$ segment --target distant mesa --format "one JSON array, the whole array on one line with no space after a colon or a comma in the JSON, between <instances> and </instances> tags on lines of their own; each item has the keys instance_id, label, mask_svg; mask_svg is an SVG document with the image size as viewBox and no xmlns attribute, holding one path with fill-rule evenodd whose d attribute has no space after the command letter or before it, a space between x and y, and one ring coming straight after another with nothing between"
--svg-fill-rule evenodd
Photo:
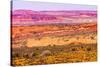
<instances>
[{"instance_id":1,"label":"distant mesa","mask_svg":"<svg viewBox=\"0 0 100 67\"><path fill-rule=\"evenodd\" d=\"M54 23L52 24L57 23L77 23L92 22L96 22L97 18L97 12L95 11L86 11L88 10L84 11L79 10L81 11L77 10L79 11L39 11L25 10L15 10L13 11L12 12L12 24L15 25L30 25L41 24L39 25L44 24L50 24Z\"/></svg>"}]
</instances>

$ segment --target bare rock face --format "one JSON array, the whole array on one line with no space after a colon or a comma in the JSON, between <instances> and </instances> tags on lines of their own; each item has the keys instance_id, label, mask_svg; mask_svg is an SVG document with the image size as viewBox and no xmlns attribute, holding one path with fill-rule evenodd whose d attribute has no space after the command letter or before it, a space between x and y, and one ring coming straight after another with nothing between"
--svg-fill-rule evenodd
<instances>
[{"instance_id":1,"label":"bare rock face","mask_svg":"<svg viewBox=\"0 0 100 67\"><path fill-rule=\"evenodd\" d=\"M45 50L39 55L42 56L48 56L52 54L50 50Z\"/></svg>"}]
</instances>

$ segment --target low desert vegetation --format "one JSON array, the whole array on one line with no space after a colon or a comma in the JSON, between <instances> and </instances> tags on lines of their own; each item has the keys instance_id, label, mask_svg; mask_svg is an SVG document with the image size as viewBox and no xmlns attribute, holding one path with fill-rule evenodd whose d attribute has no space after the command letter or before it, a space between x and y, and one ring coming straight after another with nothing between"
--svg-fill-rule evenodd
<instances>
[{"instance_id":1,"label":"low desert vegetation","mask_svg":"<svg viewBox=\"0 0 100 67\"><path fill-rule=\"evenodd\" d=\"M53 46L47 45L49 46L35 47L30 47L32 48L26 47L13 49L12 56L12 65L16 66L15 65L19 66L22 65L20 66L27 65L34 65L43 64L47 64L62 63L68 63L81 62L85 62L96 61L97 59L96 53L97 49L96 51L97 47L96 46L98 45L94 44L88 44L76 45L78 44L74 45L72 44L68 45L64 44L66 45L59 45Z\"/></svg>"}]
</instances>

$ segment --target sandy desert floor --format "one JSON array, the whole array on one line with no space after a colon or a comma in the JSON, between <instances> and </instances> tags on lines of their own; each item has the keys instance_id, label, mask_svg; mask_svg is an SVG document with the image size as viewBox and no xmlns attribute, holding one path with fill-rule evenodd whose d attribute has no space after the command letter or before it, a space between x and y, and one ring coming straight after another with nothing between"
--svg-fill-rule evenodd
<instances>
[{"instance_id":1,"label":"sandy desert floor","mask_svg":"<svg viewBox=\"0 0 100 67\"><path fill-rule=\"evenodd\" d=\"M72 25L61 25L55 26L51 25L43 26L30 26L16 27L12 27L12 65L31 65L46 64L63 63L83 62L97 61L97 28L96 23L90 23L92 24L88 24Z\"/></svg>"}]
</instances>

